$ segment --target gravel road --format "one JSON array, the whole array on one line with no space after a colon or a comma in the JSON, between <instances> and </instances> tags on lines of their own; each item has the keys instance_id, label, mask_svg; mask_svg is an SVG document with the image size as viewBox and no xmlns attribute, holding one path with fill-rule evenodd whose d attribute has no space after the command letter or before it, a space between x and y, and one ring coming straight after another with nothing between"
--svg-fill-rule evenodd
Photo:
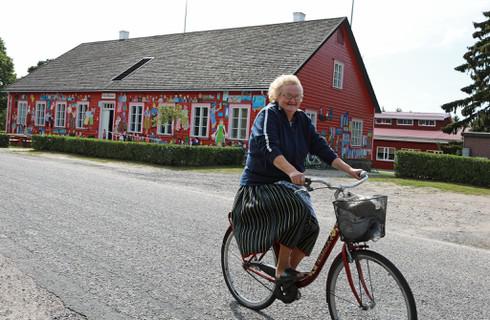
<instances>
[{"instance_id":1,"label":"gravel road","mask_svg":"<svg viewBox=\"0 0 490 320\"><path fill-rule=\"evenodd\" d=\"M180 171L145 165L84 159L70 156L31 152L20 149L0 149L0 301L0 319L273 319L328 318L324 292L325 275L303 291L303 299L288 306L277 302L259 314L241 307L235 303L224 285L219 267L219 251L226 224L224 213L230 208L238 183L238 174ZM489 319L488 297L490 254L490 198L443 192L434 189L403 187L387 183L369 182L357 188L360 194L385 194L389 196L387 238L372 245L396 264L406 276L416 297L420 319ZM331 226L334 221L329 192L317 191L312 195L321 226ZM328 178L335 182L346 183L350 180L333 171L308 171L311 176ZM318 253L329 227L323 227L314 255ZM308 259L304 264L309 267L313 259Z\"/></svg>"}]
</instances>

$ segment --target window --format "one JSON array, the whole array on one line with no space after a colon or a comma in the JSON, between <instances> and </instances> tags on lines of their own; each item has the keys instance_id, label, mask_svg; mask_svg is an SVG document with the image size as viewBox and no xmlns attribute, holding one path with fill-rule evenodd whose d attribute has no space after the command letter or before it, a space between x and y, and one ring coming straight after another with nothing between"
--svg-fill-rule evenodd
<instances>
[{"instance_id":1,"label":"window","mask_svg":"<svg viewBox=\"0 0 490 320\"><path fill-rule=\"evenodd\" d=\"M88 108L88 103L86 102L82 103L79 103L77 107L76 122L76 128L82 128L84 127L84 123L85 113L87 112Z\"/></svg>"},{"instance_id":2,"label":"window","mask_svg":"<svg viewBox=\"0 0 490 320\"><path fill-rule=\"evenodd\" d=\"M168 119L166 123L160 123L160 119L159 118L158 125L158 134L165 135L172 135L173 124L173 120L172 119ZM174 104L171 104L162 106L160 107L164 108L175 108L175 106Z\"/></svg>"},{"instance_id":3,"label":"window","mask_svg":"<svg viewBox=\"0 0 490 320\"><path fill-rule=\"evenodd\" d=\"M344 64L337 61L334 61L334 65L333 82L333 87L335 88L342 89L343 87L343 82Z\"/></svg>"},{"instance_id":4,"label":"window","mask_svg":"<svg viewBox=\"0 0 490 320\"><path fill-rule=\"evenodd\" d=\"M18 107L17 124L20 125L24 125L26 124L27 108L27 102L25 101L19 101L18 103Z\"/></svg>"},{"instance_id":5,"label":"window","mask_svg":"<svg viewBox=\"0 0 490 320\"><path fill-rule=\"evenodd\" d=\"M192 107L192 137L208 137L208 125L209 105L207 104L203 105L195 104Z\"/></svg>"},{"instance_id":6,"label":"window","mask_svg":"<svg viewBox=\"0 0 490 320\"><path fill-rule=\"evenodd\" d=\"M55 127L65 127L66 107L66 103L64 102L60 102L56 104L55 123Z\"/></svg>"},{"instance_id":7,"label":"window","mask_svg":"<svg viewBox=\"0 0 490 320\"><path fill-rule=\"evenodd\" d=\"M390 119L381 119L377 118L376 120L376 124L385 125L390 125L392 124L392 120Z\"/></svg>"},{"instance_id":8,"label":"window","mask_svg":"<svg viewBox=\"0 0 490 320\"><path fill-rule=\"evenodd\" d=\"M35 125L38 126L44 126L45 124L45 118L46 106L46 102L36 102L35 113Z\"/></svg>"},{"instance_id":9,"label":"window","mask_svg":"<svg viewBox=\"0 0 490 320\"><path fill-rule=\"evenodd\" d=\"M130 105L129 124L129 132L140 133L142 132L143 112L143 105L141 104L132 104L134 105Z\"/></svg>"},{"instance_id":10,"label":"window","mask_svg":"<svg viewBox=\"0 0 490 320\"><path fill-rule=\"evenodd\" d=\"M315 111L310 110L306 110L305 112L308 117L310 118L312 123L315 128L316 128L317 124L317 112Z\"/></svg>"},{"instance_id":11,"label":"window","mask_svg":"<svg viewBox=\"0 0 490 320\"><path fill-rule=\"evenodd\" d=\"M362 137L363 121L361 120L352 120L351 125L352 125L351 140L351 146L361 146L362 142Z\"/></svg>"},{"instance_id":12,"label":"window","mask_svg":"<svg viewBox=\"0 0 490 320\"><path fill-rule=\"evenodd\" d=\"M377 153L376 160L382 161L386 161L393 162L395 157L395 148L389 147L377 147Z\"/></svg>"},{"instance_id":13,"label":"window","mask_svg":"<svg viewBox=\"0 0 490 320\"><path fill-rule=\"evenodd\" d=\"M435 120L418 120L418 125L420 126L424 126L435 127Z\"/></svg>"},{"instance_id":14,"label":"window","mask_svg":"<svg viewBox=\"0 0 490 320\"><path fill-rule=\"evenodd\" d=\"M397 119L397 125L401 125L412 126L413 124L413 120L411 119Z\"/></svg>"},{"instance_id":15,"label":"window","mask_svg":"<svg viewBox=\"0 0 490 320\"><path fill-rule=\"evenodd\" d=\"M249 110L248 106L231 106L231 118L229 122L229 130L230 138L233 139L246 140L248 137L248 118Z\"/></svg>"}]
</instances>

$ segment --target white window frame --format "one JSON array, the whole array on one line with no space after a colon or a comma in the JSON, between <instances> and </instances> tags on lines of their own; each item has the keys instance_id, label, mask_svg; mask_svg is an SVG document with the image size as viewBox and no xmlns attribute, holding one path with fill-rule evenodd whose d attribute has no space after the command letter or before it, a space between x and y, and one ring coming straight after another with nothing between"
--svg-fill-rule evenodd
<instances>
[{"instance_id":1,"label":"white window frame","mask_svg":"<svg viewBox=\"0 0 490 320\"><path fill-rule=\"evenodd\" d=\"M17 125L21 125L25 126L26 124L27 115L28 103L27 101L18 101L17 118Z\"/></svg>"},{"instance_id":2,"label":"white window frame","mask_svg":"<svg viewBox=\"0 0 490 320\"><path fill-rule=\"evenodd\" d=\"M334 60L333 77L333 84L332 82L333 87L339 89L343 89L344 68L344 64L336 60Z\"/></svg>"},{"instance_id":3,"label":"white window frame","mask_svg":"<svg viewBox=\"0 0 490 320\"><path fill-rule=\"evenodd\" d=\"M359 147L362 146L362 140L363 124L363 120L359 119L353 119L351 122L351 146L355 147Z\"/></svg>"},{"instance_id":4,"label":"white window frame","mask_svg":"<svg viewBox=\"0 0 490 320\"><path fill-rule=\"evenodd\" d=\"M406 126L413 126L413 119L397 119L397 125ZM409 123L402 123L402 121L405 121Z\"/></svg>"},{"instance_id":5,"label":"white window frame","mask_svg":"<svg viewBox=\"0 0 490 320\"><path fill-rule=\"evenodd\" d=\"M162 124L161 125L160 120L158 117L157 134L161 135L172 136L174 131L174 123L173 119L169 119L169 122L166 124ZM160 107L164 107L175 108L175 104L169 104L171 103L160 106ZM168 126L170 126L170 130L167 130ZM162 128L165 128L165 130L162 130Z\"/></svg>"},{"instance_id":6,"label":"white window frame","mask_svg":"<svg viewBox=\"0 0 490 320\"><path fill-rule=\"evenodd\" d=\"M76 113L76 127L77 129L81 129L85 128L84 125L84 121L86 112L89 110L89 103L87 102L80 102L77 104Z\"/></svg>"},{"instance_id":7,"label":"white window frame","mask_svg":"<svg viewBox=\"0 0 490 320\"><path fill-rule=\"evenodd\" d=\"M67 103L65 102L58 102L56 103L55 114L55 127L60 128L64 128L66 125L66 111ZM62 110L59 109L63 108L62 109Z\"/></svg>"},{"instance_id":8,"label":"white window frame","mask_svg":"<svg viewBox=\"0 0 490 320\"><path fill-rule=\"evenodd\" d=\"M35 116L34 114L35 120L35 126L37 126L41 127L45 126L46 106L47 105L45 101L36 101L35 110Z\"/></svg>"},{"instance_id":9,"label":"white window frame","mask_svg":"<svg viewBox=\"0 0 490 320\"><path fill-rule=\"evenodd\" d=\"M394 162L395 154L396 149L393 147L388 147L378 146L376 150L376 160L379 161L390 162ZM379 155L379 150L382 149L383 149L383 158L380 158ZM393 150L393 159L389 159L390 152L388 151Z\"/></svg>"},{"instance_id":10,"label":"white window frame","mask_svg":"<svg viewBox=\"0 0 490 320\"><path fill-rule=\"evenodd\" d=\"M418 126L433 127L437 126L436 125L436 124L435 120L418 120ZM426 124L428 123L433 123L431 124Z\"/></svg>"},{"instance_id":11,"label":"white window frame","mask_svg":"<svg viewBox=\"0 0 490 320\"><path fill-rule=\"evenodd\" d=\"M316 110L306 109L305 112L306 115L310 118L312 123L316 130L317 127L317 123L318 113Z\"/></svg>"},{"instance_id":12,"label":"white window frame","mask_svg":"<svg viewBox=\"0 0 490 320\"><path fill-rule=\"evenodd\" d=\"M130 103L129 106L128 128L128 132L133 133L142 133L143 129L143 121L144 103ZM135 121L133 121L133 117L136 110L136 117L140 116L139 124L138 121L135 117Z\"/></svg>"},{"instance_id":13,"label":"white window frame","mask_svg":"<svg viewBox=\"0 0 490 320\"><path fill-rule=\"evenodd\" d=\"M380 118L376 118L376 124L381 125L392 125L392 119L386 119Z\"/></svg>"},{"instance_id":14,"label":"white window frame","mask_svg":"<svg viewBox=\"0 0 490 320\"><path fill-rule=\"evenodd\" d=\"M190 136L192 137L203 138L208 138L209 136L209 132L210 110L210 104L196 103L192 104L191 119L191 132ZM199 134L194 134L196 124L195 121L196 109L200 109L201 110L206 109L207 113L206 120L202 119L204 118L200 112L200 114L198 128L199 126ZM205 134L202 134L201 129L205 128Z\"/></svg>"},{"instance_id":15,"label":"white window frame","mask_svg":"<svg viewBox=\"0 0 490 320\"><path fill-rule=\"evenodd\" d=\"M230 114L228 124L228 136L230 140L238 140L243 141L248 140L249 135L250 115L250 105L238 104L230 104ZM239 110L238 125L240 127L234 128L233 119L234 121L234 110ZM246 117L246 127L247 128L242 128L242 121L244 113ZM243 131L245 129L245 137L240 137L238 133ZM235 129L236 129L237 135L238 136L234 136Z\"/></svg>"}]
</instances>

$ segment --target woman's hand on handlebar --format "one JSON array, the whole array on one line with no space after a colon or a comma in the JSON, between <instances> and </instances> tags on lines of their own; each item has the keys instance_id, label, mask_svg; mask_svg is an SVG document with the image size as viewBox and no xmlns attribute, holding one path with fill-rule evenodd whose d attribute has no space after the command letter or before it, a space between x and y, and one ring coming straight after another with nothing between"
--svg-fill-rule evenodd
<instances>
[{"instance_id":1,"label":"woman's hand on handlebar","mask_svg":"<svg viewBox=\"0 0 490 320\"><path fill-rule=\"evenodd\" d=\"M303 186L305 182L305 174L298 171L293 171L293 172L289 174L289 179L290 177L291 182L297 185Z\"/></svg>"},{"instance_id":2,"label":"woman's hand on handlebar","mask_svg":"<svg viewBox=\"0 0 490 320\"><path fill-rule=\"evenodd\" d=\"M359 180L364 177L364 176L366 172L364 170L360 169L349 168L351 169L346 172L350 175L350 176L358 180Z\"/></svg>"}]
</instances>

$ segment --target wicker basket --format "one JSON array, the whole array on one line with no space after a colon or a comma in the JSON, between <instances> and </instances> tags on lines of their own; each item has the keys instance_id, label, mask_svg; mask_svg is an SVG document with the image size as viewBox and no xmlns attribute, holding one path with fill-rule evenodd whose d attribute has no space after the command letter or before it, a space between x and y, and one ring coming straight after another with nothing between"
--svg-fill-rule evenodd
<instances>
[{"instance_id":1,"label":"wicker basket","mask_svg":"<svg viewBox=\"0 0 490 320\"><path fill-rule=\"evenodd\" d=\"M333 202L338 225L340 230L341 238L343 241L354 242L363 242L371 240L377 240L385 235L385 227L387 200L387 196L379 195L368 197L361 197L357 196L339 199Z\"/></svg>"}]
</instances>

